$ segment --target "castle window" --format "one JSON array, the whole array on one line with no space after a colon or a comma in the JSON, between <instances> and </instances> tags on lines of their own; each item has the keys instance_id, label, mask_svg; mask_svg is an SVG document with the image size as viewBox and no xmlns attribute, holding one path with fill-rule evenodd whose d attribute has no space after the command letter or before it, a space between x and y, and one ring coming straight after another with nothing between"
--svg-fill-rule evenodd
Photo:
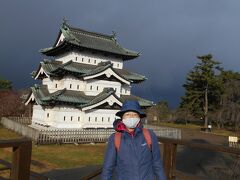
<instances>
[{"instance_id":1,"label":"castle window","mask_svg":"<svg viewBox=\"0 0 240 180\"><path fill-rule=\"evenodd\" d=\"M64 122L66 120L66 116L64 116Z\"/></svg>"},{"instance_id":2,"label":"castle window","mask_svg":"<svg viewBox=\"0 0 240 180\"><path fill-rule=\"evenodd\" d=\"M77 85L77 89L79 89L79 85Z\"/></svg>"},{"instance_id":3,"label":"castle window","mask_svg":"<svg viewBox=\"0 0 240 180\"><path fill-rule=\"evenodd\" d=\"M70 90L72 88L72 84L70 84Z\"/></svg>"},{"instance_id":4,"label":"castle window","mask_svg":"<svg viewBox=\"0 0 240 180\"><path fill-rule=\"evenodd\" d=\"M47 113L47 119L49 117L49 113Z\"/></svg>"},{"instance_id":5,"label":"castle window","mask_svg":"<svg viewBox=\"0 0 240 180\"><path fill-rule=\"evenodd\" d=\"M88 63L90 63L90 59L88 59Z\"/></svg>"},{"instance_id":6,"label":"castle window","mask_svg":"<svg viewBox=\"0 0 240 180\"><path fill-rule=\"evenodd\" d=\"M127 90L125 88L125 93L127 93Z\"/></svg>"},{"instance_id":7,"label":"castle window","mask_svg":"<svg viewBox=\"0 0 240 180\"><path fill-rule=\"evenodd\" d=\"M97 89L98 91L98 87L97 85Z\"/></svg>"},{"instance_id":8,"label":"castle window","mask_svg":"<svg viewBox=\"0 0 240 180\"><path fill-rule=\"evenodd\" d=\"M97 117L95 117L95 122L97 122Z\"/></svg>"},{"instance_id":9,"label":"castle window","mask_svg":"<svg viewBox=\"0 0 240 180\"><path fill-rule=\"evenodd\" d=\"M78 117L78 123L80 121L80 117Z\"/></svg>"},{"instance_id":10,"label":"castle window","mask_svg":"<svg viewBox=\"0 0 240 180\"><path fill-rule=\"evenodd\" d=\"M94 64L96 64L96 60L94 60Z\"/></svg>"},{"instance_id":11,"label":"castle window","mask_svg":"<svg viewBox=\"0 0 240 180\"><path fill-rule=\"evenodd\" d=\"M89 116L89 121L90 123L91 119Z\"/></svg>"},{"instance_id":12,"label":"castle window","mask_svg":"<svg viewBox=\"0 0 240 180\"><path fill-rule=\"evenodd\" d=\"M82 62L84 62L84 58L82 58Z\"/></svg>"},{"instance_id":13,"label":"castle window","mask_svg":"<svg viewBox=\"0 0 240 180\"><path fill-rule=\"evenodd\" d=\"M110 122L110 117L108 117L108 122Z\"/></svg>"},{"instance_id":14,"label":"castle window","mask_svg":"<svg viewBox=\"0 0 240 180\"><path fill-rule=\"evenodd\" d=\"M71 122L73 120L73 116L71 116Z\"/></svg>"},{"instance_id":15,"label":"castle window","mask_svg":"<svg viewBox=\"0 0 240 180\"><path fill-rule=\"evenodd\" d=\"M55 84L55 88L57 88L57 84Z\"/></svg>"},{"instance_id":16,"label":"castle window","mask_svg":"<svg viewBox=\"0 0 240 180\"><path fill-rule=\"evenodd\" d=\"M117 64L117 67L119 67L119 64Z\"/></svg>"},{"instance_id":17,"label":"castle window","mask_svg":"<svg viewBox=\"0 0 240 180\"><path fill-rule=\"evenodd\" d=\"M90 90L92 90L92 84L90 87Z\"/></svg>"},{"instance_id":18,"label":"castle window","mask_svg":"<svg viewBox=\"0 0 240 180\"><path fill-rule=\"evenodd\" d=\"M75 59L77 62L77 57Z\"/></svg>"},{"instance_id":19,"label":"castle window","mask_svg":"<svg viewBox=\"0 0 240 180\"><path fill-rule=\"evenodd\" d=\"M102 117L102 123L104 121L104 117Z\"/></svg>"}]
</instances>

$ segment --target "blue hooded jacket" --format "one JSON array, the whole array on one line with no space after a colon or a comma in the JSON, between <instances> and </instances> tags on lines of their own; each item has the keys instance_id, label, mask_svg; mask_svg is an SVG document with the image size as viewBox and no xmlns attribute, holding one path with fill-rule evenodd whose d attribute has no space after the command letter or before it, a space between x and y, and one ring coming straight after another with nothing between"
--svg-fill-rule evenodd
<instances>
[{"instance_id":1,"label":"blue hooded jacket","mask_svg":"<svg viewBox=\"0 0 240 180\"><path fill-rule=\"evenodd\" d=\"M102 180L111 180L114 172L115 172L116 180L166 180L162 163L159 146L157 138L155 134L152 130L149 130L152 141L152 146L151 151L149 148L144 137L142 130L142 125L136 127L134 133L134 137L126 131L121 131L122 134L120 148L118 152L115 147L114 140L114 133L109 137L107 149L105 155L102 174Z\"/></svg>"}]
</instances>

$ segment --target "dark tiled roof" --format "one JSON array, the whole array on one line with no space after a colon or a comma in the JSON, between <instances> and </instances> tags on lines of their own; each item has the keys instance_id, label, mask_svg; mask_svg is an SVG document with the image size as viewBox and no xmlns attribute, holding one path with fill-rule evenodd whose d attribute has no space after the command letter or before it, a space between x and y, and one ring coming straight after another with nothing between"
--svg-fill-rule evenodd
<instances>
[{"instance_id":1,"label":"dark tiled roof","mask_svg":"<svg viewBox=\"0 0 240 180\"><path fill-rule=\"evenodd\" d=\"M139 56L139 53L131 50L126 49L120 46L113 35L108 35L92 32L77 28L70 27L70 26L64 23L63 22L62 28L61 26L60 30L63 34L65 38L64 41L57 46L54 45L53 47L47 48L40 50L43 54L49 55L51 56L59 50L61 50L65 48L70 45L74 45L74 46L103 52L107 52L113 54L119 55L123 57L123 59L131 59L135 58Z\"/></svg>"},{"instance_id":2,"label":"dark tiled roof","mask_svg":"<svg viewBox=\"0 0 240 180\"><path fill-rule=\"evenodd\" d=\"M127 70L121 69L117 69L113 68L111 63L109 62L104 63L100 63L97 65L93 65L78 63L70 61L66 63L62 64L58 61L44 61L40 63L40 65L49 76L54 76L58 77L63 74L71 74L79 78L79 77L83 77L93 75L103 71L107 69L108 68L112 68L113 71L117 74L124 79L128 80L126 81L137 83L146 80L146 77L136 73L131 72ZM37 72L35 72L34 76L36 76ZM39 72L40 68L40 66L38 70Z\"/></svg>"},{"instance_id":3,"label":"dark tiled roof","mask_svg":"<svg viewBox=\"0 0 240 180\"><path fill-rule=\"evenodd\" d=\"M81 107L81 105L85 105L92 101L95 97L93 96L86 96L84 92L80 91L76 91L68 90L65 89L59 90L53 93L49 93L47 86L43 85L42 86L36 85L35 86L31 88L34 95L35 99L37 103L44 106L45 105L65 104L68 104Z\"/></svg>"},{"instance_id":4,"label":"dark tiled roof","mask_svg":"<svg viewBox=\"0 0 240 180\"><path fill-rule=\"evenodd\" d=\"M106 88L103 90L104 91L100 93L87 103L80 106L81 108L93 105L97 103L102 101L107 98L111 95L115 96L118 100L118 98L115 94L115 91L111 88Z\"/></svg>"},{"instance_id":5,"label":"dark tiled roof","mask_svg":"<svg viewBox=\"0 0 240 180\"><path fill-rule=\"evenodd\" d=\"M134 82L141 82L147 79L145 76L132 72L129 71L124 69L115 69L115 71L116 73L121 75L125 78L130 80Z\"/></svg>"},{"instance_id":6,"label":"dark tiled roof","mask_svg":"<svg viewBox=\"0 0 240 180\"><path fill-rule=\"evenodd\" d=\"M35 87L31 87L31 90L34 96L37 103L37 104L44 105L45 105L44 101L42 101L42 97L43 98L49 95L49 93L47 89L47 86L45 85L40 86L38 85L33 86Z\"/></svg>"},{"instance_id":7,"label":"dark tiled roof","mask_svg":"<svg viewBox=\"0 0 240 180\"><path fill-rule=\"evenodd\" d=\"M154 103L153 102L142 98L137 96L131 95L121 95L120 100L121 98L121 102L124 102L126 100L134 100L138 101L141 107L148 107L153 105Z\"/></svg>"},{"instance_id":8,"label":"dark tiled roof","mask_svg":"<svg viewBox=\"0 0 240 180\"><path fill-rule=\"evenodd\" d=\"M33 95L34 93L35 100L38 104L43 106L52 105L62 104L76 106L74 107L82 108L93 105L97 103L102 101L111 95L115 96L119 101L123 102L128 99L134 99L139 101L140 105L144 107L151 106L154 104L152 102L136 96L130 95L123 95L119 98L115 95L115 91L111 88L106 88L100 93L96 96L89 96L85 95L85 93L81 91L77 91L67 90L65 89L59 90L53 93L49 93L48 89L47 91L47 86L43 85L42 86L38 85L35 85L35 86L31 88Z\"/></svg>"}]
</instances>

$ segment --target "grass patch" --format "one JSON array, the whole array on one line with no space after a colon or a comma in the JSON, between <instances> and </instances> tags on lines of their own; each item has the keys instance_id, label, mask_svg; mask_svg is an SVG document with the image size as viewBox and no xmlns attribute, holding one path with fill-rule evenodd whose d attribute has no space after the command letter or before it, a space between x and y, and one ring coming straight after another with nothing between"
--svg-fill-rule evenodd
<instances>
[{"instance_id":1,"label":"grass patch","mask_svg":"<svg viewBox=\"0 0 240 180\"><path fill-rule=\"evenodd\" d=\"M40 162L46 162L50 165L56 168L71 168L81 166L89 165L102 164L106 145L104 144L98 144L92 145L88 144L82 145L78 145L78 146L70 144L66 144L64 145L44 145L36 147L34 145L32 153L33 160L34 159Z\"/></svg>"},{"instance_id":2,"label":"grass patch","mask_svg":"<svg viewBox=\"0 0 240 180\"><path fill-rule=\"evenodd\" d=\"M37 172L45 172L54 169L72 168L84 166L89 165L95 165L104 163L103 162L104 155L106 144L93 144L95 145L87 144L76 145L70 144L64 144L62 145L43 145L37 146L33 145L32 150L32 159L31 170ZM0 140L12 139L21 137L21 136L7 129L0 125ZM0 158L6 161L11 162L12 156L12 148L0 148ZM4 167L1 164L0 167ZM1 177L1 172L0 175Z\"/></svg>"},{"instance_id":3,"label":"grass patch","mask_svg":"<svg viewBox=\"0 0 240 180\"><path fill-rule=\"evenodd\" d=\"M184 124L179 124L172 122L161 122L157 125L159 126L168 127L184 129L190 129L200 131L200 130L203 126L198 125L196 124L192 124L190 123L186 125ZM236 136L240 137L240 131L233 131L226 129L218 129L214 127L213 126L212 133L213 134L225 136Z\"/></svg>"},{"instance_id":4,"label":"grass patch","mask_svg":"<svg viewBox=\"0 0 240 180\"><path fill-rule=\"evenodd\" d=\"M0 126L0 140L4 140L18 138L22 136L10 130L5 128L1 125Z\"/></svg>"},{"instance_id":5,"label":"grass patch","mask_svg":"<svg viewBox=\"0 0 240 180\"><path fill-rule=\"evenodd\" d=\"M235 131L220 129L213 129L213 134L225 136L236 136L240 137L240 131Z\"/></svg>"},{"instance_id":6,"label":"grass patch","mask_svg":"<svg viewBox=\"0 0 240 180\"><path fill-rule=\"evenodd\" d=\"M90 145L92 144L78 145L78 146L70 144L63 145L45 145L37 146L33 145L32 150L32 159L31 170L37 172L44 172L49 171L53 169L60 169L71 168L82 167L82 166L102 164L103 162L104 154L106 146L105 144L100 144ZM11 162L12 155L11 148L0 149L0 159L7 160L5 161ZM1 164L0 167L4 167Z\"/></svg>"},{"instance_id":7,"label":"grass patch","mask_svg":"<svg viewBox=\"0 0 240 180\"><path fill-rule=\"evenodd\" d=\"M190 124L190 123L186 125L184 124L180 124L172 122L161 122L157 125L159 126L168 127L177 128L186 129L184 128L189 129L200 129L202 126L194 124Z\"/></svg>"}]
</instances>

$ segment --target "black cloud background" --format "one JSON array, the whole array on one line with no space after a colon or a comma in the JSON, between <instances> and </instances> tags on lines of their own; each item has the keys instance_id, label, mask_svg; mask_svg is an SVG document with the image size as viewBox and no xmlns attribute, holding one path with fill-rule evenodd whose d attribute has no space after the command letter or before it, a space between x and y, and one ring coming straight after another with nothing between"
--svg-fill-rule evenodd
<instances>
[{"instance_id":1,"label":"black cloud background","mask_svg":"<svg viewBox=\"0 0 240 180\"><path fill-rule=\"evenodd\" d=\"M140 57L132 61L125 62L125 68L147 76L148 80L141 84L133 86L133 94L147 98L157 102L160 100L167 100L172 108L177 106L184 92L182 87L187 73L197 62L196 56L212 53L215 59L221 62L224 67L236 71L240 70L239 54L240 40L240 1L236 0L227 1L223 0L153 0L149 1L143 0L123 0L119 1L113 0L90 0L86 1L72 0L43 0L39 1L25 0L23 1L13 0L0 1L0 76L13 82L14 88L26 88L31 86L36 82L31 78L30 73L38 67L39 63L44 57L38 51L39 49L51 46L54 42L59 30L63 17L67 18L70 25L97 32L110 34L114 31L117 32L117 39L123 47L142 52Z\"/></svg>"}]
</instances>

